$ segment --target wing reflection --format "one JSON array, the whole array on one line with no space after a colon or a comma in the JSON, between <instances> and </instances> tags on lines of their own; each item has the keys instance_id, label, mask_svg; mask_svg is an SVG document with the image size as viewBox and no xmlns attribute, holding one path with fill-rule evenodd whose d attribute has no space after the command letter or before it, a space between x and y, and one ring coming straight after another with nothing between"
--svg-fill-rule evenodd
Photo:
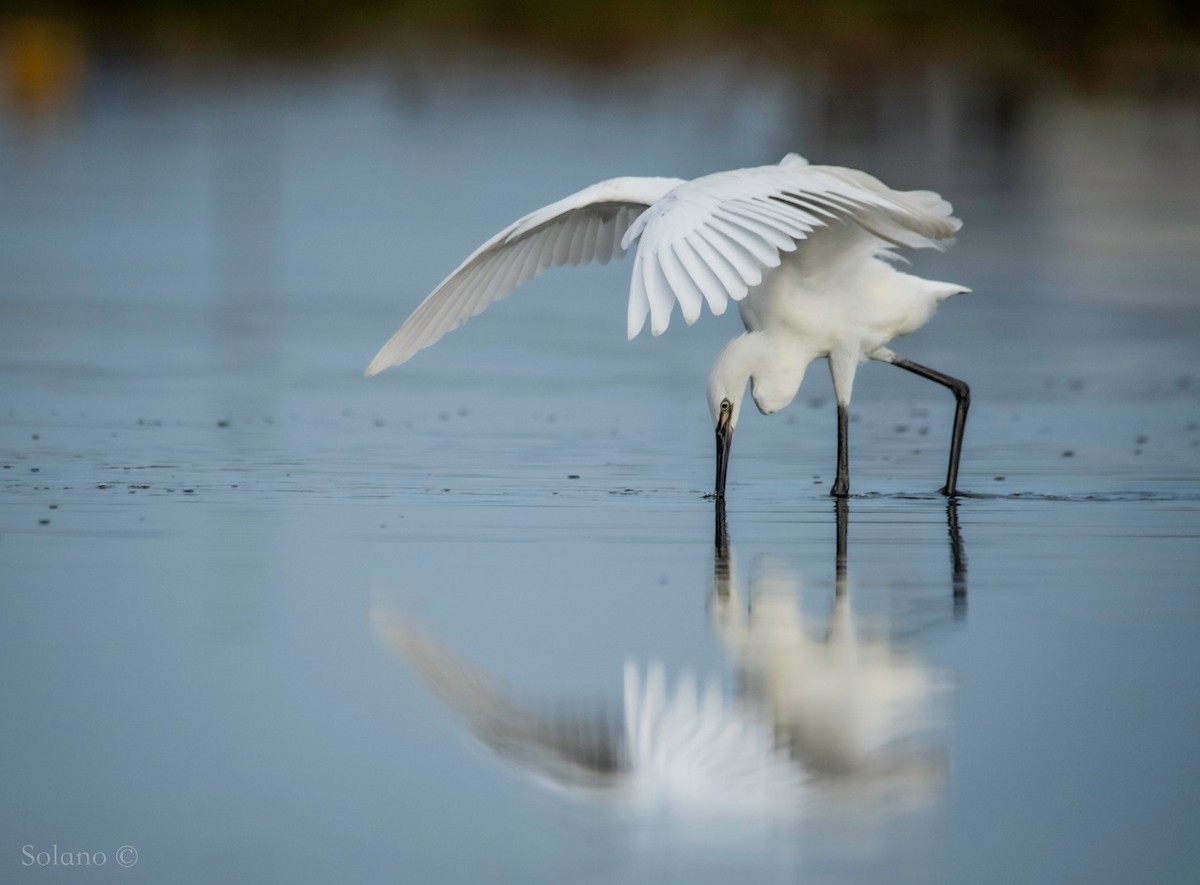
<instances>
[{"instance_id":1,"label":"wing reflection","mask_svg":"<svg viewBox=\"0 0 1200 885\"><path fill-rule=\"evenodd\" d=\"M558 715L524 705L507 687L466 661L395 610L373 605L370 616L375 633L396 655L413 667L431 692L460 720L472 736L485 747L543 781L569 788L605 787L613 783L617 775L628 767L617 727L603 713Z\"/></svg>"},{"instance_id":2,"label":"wing reflection","mask_svg":"<svg viewBox=\"0 0 1200 885\"><path fill-rule=\"evenodd\" d=\"M847 510L839 501L836 585L829 616L815 621L800 611L798 578L779 560L763 560L744 592L728 540L723 509L718 507L709 612L713 633L732 664L736 689L729 695L714 678L700 686L693 672L684 670L671 686L661 665L625 664L623 715L607 715L601 707L556 708L527 702L497 679L462 658L396 608L376 602L370 617L377 636L418 674L425 685L479 744L525 775L557 791L685 816L779 817L842 801L875 810L881 801L923 802L937 795L946 770L940 703L946 684L941 674L889 639L886 630L866 630L856 619L846 572ZM951 525L954 611L965 605L966 567L955 523Z\"/></svg>"},{"instance_id":3,"label":"wing reflection","mask_svg":"<svg viewBox=\"0 0 1200 885\"><path fill-rule=\"evenodd\" d=\"M685 671L670 691L663 666L653 662L643 671L630 661L624 668L624 712L619 721L600 710L562 712L527 704L506 686L469 663L394 609L372 606L371 623L382 642L416 671L428 689L449 709L479 744L542 785L581 795L605 793L642 804L685 802L781 807L798 800L802 772L778 746L771 723L756 710L738 702L728 703L715 679L699 690L693 673Z\"/></svg>"}]
</instances>

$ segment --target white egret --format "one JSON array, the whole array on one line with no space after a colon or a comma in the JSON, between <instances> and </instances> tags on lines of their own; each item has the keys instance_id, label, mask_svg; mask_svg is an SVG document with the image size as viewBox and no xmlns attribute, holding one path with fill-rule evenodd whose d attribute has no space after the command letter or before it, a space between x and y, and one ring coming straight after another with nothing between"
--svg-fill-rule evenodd
<instances>
[{"instance_id":1,"label":"white egret","mask_svg":"<svg viewBox=\"0 0 1200 885\"><path fill-rule=\"evenodd\" d=\"M776 165L720 172L689 181L674 178L624 177L600 182L519 219L483 244L437 287L378 352L365 372L368 377L400 364L549 267L608 261L637 244L627 311L627 336L636 337L649 317L652 335L666 331L676 301L688 325L699 317L705 304L718 316L735 300L747 331L724 346L709 373L707 391L718 444L715 497L723 500L730 447L748 381L756 407L765 415L781 410L795 398L809 362L825 356L831 371L838 417L837 471L831 494L842 498L849 493L848 410L857 367L869 358L892 364L951 389L957 401L944 494L954 496L970 392L965 382L896 356L886 344L923 326L942 299L970 290L958 284L931 281L900 272L893 265L895 247L942 248L961 226L949 203L930 191L895 191L861 170L813 165L793 153Z\"/></svg>"}]
</instances>

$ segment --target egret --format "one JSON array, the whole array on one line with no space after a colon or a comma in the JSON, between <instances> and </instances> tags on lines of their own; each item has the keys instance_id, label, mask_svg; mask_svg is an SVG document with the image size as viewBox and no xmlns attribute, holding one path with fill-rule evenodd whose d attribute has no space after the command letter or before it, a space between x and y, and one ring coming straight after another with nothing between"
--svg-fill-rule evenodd
<instances>
[{"instance_id":1,"label":"egret","mask_svg":"<svg viewBox=\"0 0 1200 885\"><path fill-rule=\"evenodd\" d=\"M748 383L756 407L765 415L781 410L795 398L809 363L824 356L829 363L837 409L837 467L831 495L849 495L848 433L849 407L857 367L869 358L896 366L952 390L956 403L944 495L955 496L970 391L965 382L896 355L886 345L924 325L942 299L970 290L958 284L926 280L897 270L895 248L945 248L961 225L949 203L931 191L895 191L867 173L849 168L813 165L791 153L778 164L720 172L691 180L657 177L621 177L600 182L519 219L480 246L423 301L369 363L367 377L401 363L550 267L609 261L637 244L627 311L627 337L637 337L649 317L652 335L664 333L677 302L687 325L697 321L705 304L714 315L723 314L731 300L737 303L746 332L730 340L717 357L708 376L707 396L716 436L715 498L723 501L732 439Z\"/></svg>"}]
</instances>

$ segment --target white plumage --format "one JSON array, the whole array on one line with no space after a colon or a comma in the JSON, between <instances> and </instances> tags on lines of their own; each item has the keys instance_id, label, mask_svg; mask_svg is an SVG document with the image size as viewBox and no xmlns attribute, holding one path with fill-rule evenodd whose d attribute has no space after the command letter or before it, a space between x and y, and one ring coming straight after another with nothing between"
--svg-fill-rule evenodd
<instances>
[{"instance_id":1,"label":"white plumage","mask_svg":"<svg viewBox=\"0 0 1200 885\"><path fill-rule=\"evenodd\" d=\"M721 172L696 179L625 177L601 182L519 219L482 245L427 297L369 363L367 377L403 362L549 267L608 261L636 247L627 311L627 336L636 337L649 319L654 336L667 330L676 302L686 323L696 322L706 305L713 314L724 314L730 300L737 301L747 333L732 340L719 356L709 376L709 402L718 435L717 497L722 497L729 445L748 381L759 409L767 414L790 404L812 359L829 357L841 420L849 402L856 366L869 357L890 362L952 388L959 402L946 493L954 495L967 385L894 356L884 345L924 324L939 301L966 288L955 284L932 282L899 272L887 258L892 247L943 247L961 226L948 203L930 191L895 191L867 173L838 167L813 166L792 153L775 165ZM839 466L833 494L848 493L844 422L839 419Z\"/></svg>"}]
</instances>

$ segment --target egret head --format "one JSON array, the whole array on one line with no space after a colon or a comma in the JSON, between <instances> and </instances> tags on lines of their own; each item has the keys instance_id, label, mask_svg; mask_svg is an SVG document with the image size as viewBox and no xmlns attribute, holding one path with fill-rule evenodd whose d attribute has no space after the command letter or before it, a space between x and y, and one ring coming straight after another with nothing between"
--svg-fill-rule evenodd
<instances>
[{"instance_id":1,"label":"egret head","mask_svg":"<svg viewBox=\"0 0 1200 885\"><path fill-rule=\"evenodd\" d=\"M794 399L812 356L805 351L778 347L764 332L748 332L733 339L723 348L713 365L708 378L708 400L716 434L717 449L716 498L723 498L733 431L737 423L747 384L751 385L752 397L757 408L764 414L770 414L783 408Z\"/></svg>"},{"instance_id":2,"label":"egret head","mask_svg":"<svg viewBox=\"0 0 1200 885\"><path fill-rule=\"evenodd\" d=\"M742 343L749 337L744 335L730 341L717 357L709 374L707 389L708 402L716 434L716 481L714 495L717 499L723 499L733 432L738 419L747 384L750 380L752 368L751 348Z\"/></svg>"}]
</instances>

